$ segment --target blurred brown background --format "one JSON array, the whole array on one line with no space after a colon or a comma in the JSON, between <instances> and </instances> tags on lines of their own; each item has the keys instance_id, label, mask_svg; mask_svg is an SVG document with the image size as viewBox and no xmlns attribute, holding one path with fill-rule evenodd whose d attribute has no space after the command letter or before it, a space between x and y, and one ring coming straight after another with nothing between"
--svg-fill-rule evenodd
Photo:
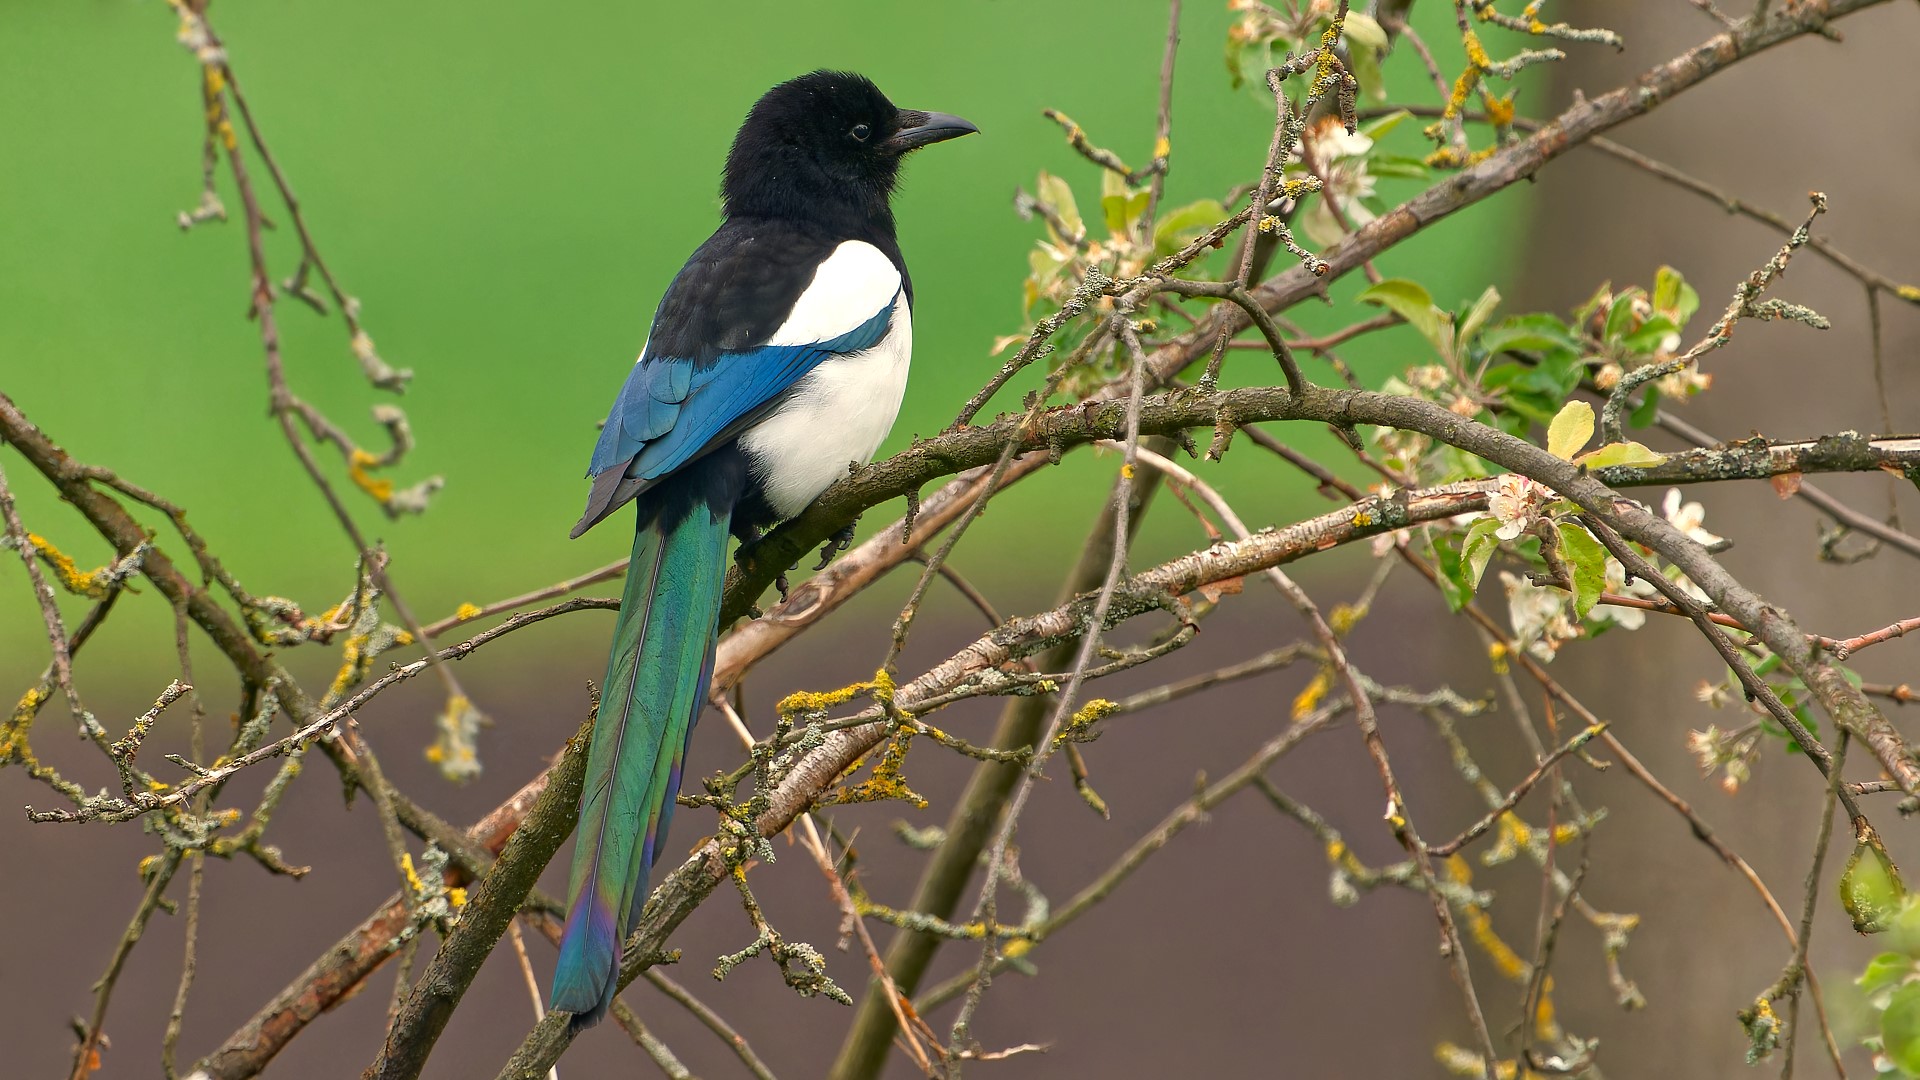
<instances>
[{"instance_id":1,"label":"blurred brown background","mask_svg":"<svg viewBox=\"0 0 1920 1080\"><path fill-rule=\"evenodd\" d=\"M1152 859L1124 889L1034 954L1042 976L998 978L974 1028L986 1045L1045 1042L1053 1051L969 1070L981 1076L1429 1076L1437 1040L1469 1041L1424 898L1387 889L1346 910L1331 906L1319 844L1246 793ZM1843 23L1846 45L1806 39L1734 69L1613 135L1739 196L1797 219L1814 187L1833 201L1818 231L1853 256L1904 281L1920 278L1912 177L1920 174L1920 77L1911 62L1920 8L1894 3ZM1632 1015L1611 1006L1593 931L1570 921L1556 956L1557 1005L1568 1027L1598 1037L1608 1076L1745 1076L1735 1011L1775 978L1787 955L1778 930L1750 890L1640 787L1618 771L1577 777L1588 805L1606 805L1586 893L1598 907L1643 915L1623 963L1650 1003ZM393 889L370 805L343 809L336 785L318 768L290 793L273 832L291 861L324 868L298 884L243 866L210 866L199 969L181 1047L184 1062L215 1044ZM29 827L19 814L0 814L8 877L0 887L0 1075L53 1077L68 1068L63 1019L78 1011L139 893L130 867L155 844L135 827ZM1584 149L1550 166L1533 186L1524 265L1502 284L1512 310L1571 308L1603 281L1647 284L1664 261L1699 286L1705 321L1781 237ZM1687 729L1727 718L1694 703L1691 688L1722 669L1686 626L1654 618L1645 629L1567 652L1552 669L1743 855L1797 914L1818 793L1806 764L1771 750L1737 798L1698 777L1682 745ZM1019 836L1025 873L1060 902L1192 792L1196 774L1223 775L1282 723L1303 671L1230 687L1115 723L1086 753L1113 820L1096 819L1061 778L1040 787ZM1748 326L1706 365L1719 382L1684 415L1722 437L1878 429L1861 290L1809 252L1776 289L1834 318L1825 335L1797 325ZM360 717L394 780L455 822L474 819L519 784L572 726L602 665L596 616L547 666L548 688L532 694L509 644L459 673L496 722L483 743L489 772L467 788L447 787L411 749L430 742L436 688L420 683L389 694ZM1707 527L1737 540L1729 569L1816 631L1845 637L1915 614L1914 568L1897 553L1844 569L1815 561L1817 517L1759 484L1689 492L1708 506ZM852 1014L824 1000L797 1001L765 961L747 963L718 985L705 972L753 936L730 896L718 894L673 939L686 958L674 975L731 1018L783 1077L819 1075ZM1353 640L1356 663L1385 682L1481 693L1487 683L1477 642L1427 587L1400 572ZM1548 116L1579 90L1599 94L1717 30L1688 3L1556 4L1558 18L1620 29L1630 46L1621 56L1579 46L1520 102L1524 114ZM1324 813L1371 865L1395 859L1374 775L1351 728L1313 737L1272 773L1279 787ZM749 681L749 702L762 712L784 688L836 686L865 676L911 579L901 574L769 663ZM160 916L119 980L103 1076L157 1076L154 1057L178 975L180 919ZM491 1076L532 1021L524 984L504 948L484 969L427 1070L434 1077ZM860 836L866 885L878 899L905 902L921 859L890 838L891 821L942 824L968 764L921 747L909 770L930 811L881 804L835 815ZM1099 690L1108 697L1254 654L1302 635L1295 617L1254 586L1207 625L1200 645ZM379 1040L392 976L386 969L358 996L297 1039L268 1075L321 1080L358 1075ZM828 949L831 973L858 996L865 960L831 951L837 921L804 854L776 843L781 860L755 872L756 891L781 932ZM1413 807L1429 834L1448 834L1480 813L1421 718L1389 711L1384 730ZM1846 991L1873 945L1852 935L1827 883L1812 950L1843 1042L1857 1043ZM642 985L626 997L699 1076L739 1076L738 1062L680 1009ZM1894 426L1909 431L1919 317L1891 304L1882 310ZM611 1023L584 1037L560 1066L565 1077L648 1075L652 1069ZM939 590L901 666L916 671L979 632L969 610ZM1495 924L1519 947L1531 941L1537 876L1512 865L1476 879L1500 894ZM1496 715L1465 725L1482 765L1503 785L1526 771L1506 718ZM1302 566L1298 577L1325 605L1352 595L1368 565L1352 550ZM1003 611L1032 611L1051 603L1049 577L991 571ZM1861 655L1856 670L1872 681L1911 679L1911 646L1898 641ZM1482 995L1500 1035L1520 995L1473 952ZM696 771L735 759L732 735L709 717L695 740ZM1871 803L1896 858L1914 865L1920 847L1885 797ZM1871 513L1884 507L1884 481L1822 478L1821 484ZM40 743L57 765L99 769L57 734L58 709L48 710ZM972 702L941 721L959 733L986 732L996 705ZM132 691L88 701L101 716L134 715L151 699ZM1139 565L1200 541L1176 530L1146 544ZM47 798L8 772L0 788L13 803ZM1059 577L1074 551L1021 555ZM1434 231L1463 249L1484 241L1450 221ZM958 971L974 950L949 946L934 977ZM1186 56L1205 65L1217 39L1191 35ZM705 823L687 811L675 837L691 844ZM333 658L305 655L300 670L322 678ZM1819 1067L1817 1040L1801 1040L1803 1067ZM544 978L551 950L532 944ZM35 483L7 461L16 488Z\"/></svg>"}]
</instances>

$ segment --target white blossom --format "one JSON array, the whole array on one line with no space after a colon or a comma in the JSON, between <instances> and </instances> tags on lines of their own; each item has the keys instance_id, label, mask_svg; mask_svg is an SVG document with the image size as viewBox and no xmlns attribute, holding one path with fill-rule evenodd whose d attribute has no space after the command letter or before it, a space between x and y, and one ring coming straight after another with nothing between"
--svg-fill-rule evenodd
<instances>
[{"instance_id":1,"label":"white blossom","mask_svg":"<svg viewBox=\"0 0 1920 1080\"><path fill-rule=\"evenodd\" d=\"M1549 663L1562 644L1581 635L1582 629L1572 618L1571 596L1563 591L1539 587L1509 572L1501 571L1501 577L1508 599L1509 615L1517 644L1538 660Z\"/></svg>"},{"instance_id":2,"label":"white blossom","mask_svg":"<svg viewBox=\"0 0 1920 1080\"><path fill-rule=\"evenodd\" d=\"M1503 541L1513 540L1536 521L1548 495L1547 489L1521 474L1509 473L1501 476L1495 481L1495 489L1489 496L1489 516L1501 523L1495 535Z\"/></svg>"},{"instance_id":3,"label":"white blossom","mask_svg":"<svg viewBox=\"0 0 1920 1080\"><path fill-rule=\"evenodd\" d=\"M1711 546L1723 542L1723 538L1709 532L1703 528L1705 511L1701 503L1695 502L1682 502L1683 496L1678 488L1670 488L1664 499L1662 510L1664 518L1679 531L1702 545Z\"/></svg>"},{"instance_id":4,"label":"white blossom","mask_svg":"<svg viewBox=\"0 0 1920 1080\"><path fill-rule=\"evenodd\" d=\"M1631 584L1627 584L1624 565L1609 556L1605 565L1605 592L1612 594L1650 600L1659 597L1658 589L1643 579L1635 578ZM1634 630L1644 625L1647 613L1640 608L1611 605L1603 603L1596 607L1594 615L1605 618L1621 629Z\"/></svg>"}]
</instances>

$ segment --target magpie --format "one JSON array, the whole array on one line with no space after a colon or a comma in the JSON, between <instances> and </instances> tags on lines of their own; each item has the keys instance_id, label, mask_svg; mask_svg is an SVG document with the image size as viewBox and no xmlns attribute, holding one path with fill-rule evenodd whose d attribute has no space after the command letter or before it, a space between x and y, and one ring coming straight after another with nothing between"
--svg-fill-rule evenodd
<instances>
[{"instance_id":1,"label":"magpie","mask_svg":"<svg viewBox=\"0 0 1920 1080\"><path fill-rule=\"evenodd\" d=\"M757 101L733 140L722 175L723 223L689 258L661 298L641 354L618 392L591 458L588 505L571 535L577 537L630 501L637 507L636 532L586 767L569 886L569 907L550 1002L579 1029L603 1018L617 990L621 946L649 896L648 880L671 821L690 735L710 687L729 532L745 542L773 523L796 515L854 464L869 461L892 426L903 397L911 352L913 292L890 205L904 155L920 147L978 131L958 116L896 108L870 80L851 72L820 70L775 86Z\"/></svg>"}]
</instances>

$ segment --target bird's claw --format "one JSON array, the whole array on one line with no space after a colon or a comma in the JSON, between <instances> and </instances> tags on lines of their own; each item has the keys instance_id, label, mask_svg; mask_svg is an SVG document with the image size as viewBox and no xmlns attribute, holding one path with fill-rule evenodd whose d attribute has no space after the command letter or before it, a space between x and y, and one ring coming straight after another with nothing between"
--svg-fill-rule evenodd
<instances>
[{"instance_id":1,"label":"bird's claw","mask_svg":"<svg viewBox=\"0 0 1920 1080\"><path fill-rule=\"evenodd\" d=\"M849 523L830 537L820 550L820 561L813 569L814 573L826 568L837 555L851 547L855 534L857 520Z\"/></svg>"}]
</instances>

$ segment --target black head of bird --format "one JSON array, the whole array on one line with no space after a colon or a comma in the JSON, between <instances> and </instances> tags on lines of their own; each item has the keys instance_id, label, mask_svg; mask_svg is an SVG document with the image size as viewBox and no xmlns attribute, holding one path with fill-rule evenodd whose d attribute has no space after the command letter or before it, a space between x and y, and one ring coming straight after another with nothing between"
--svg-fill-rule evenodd
<instances>
[{"instance_id":1,"label":"black head of bird","mask_svg":"<svg viewBox=\"0 0 1920 1080\"><path fill-rule=\"evenodd\" d=\"M821 70L775 86L757 101L736 136L726 162L722 191L727 215L829 220L848 217L891 225L889 200L897 184L902 158L916 148L978 131L973 124L954 115L898 109L871 81L855 73Z\"/></svg>"}]
</instances>

